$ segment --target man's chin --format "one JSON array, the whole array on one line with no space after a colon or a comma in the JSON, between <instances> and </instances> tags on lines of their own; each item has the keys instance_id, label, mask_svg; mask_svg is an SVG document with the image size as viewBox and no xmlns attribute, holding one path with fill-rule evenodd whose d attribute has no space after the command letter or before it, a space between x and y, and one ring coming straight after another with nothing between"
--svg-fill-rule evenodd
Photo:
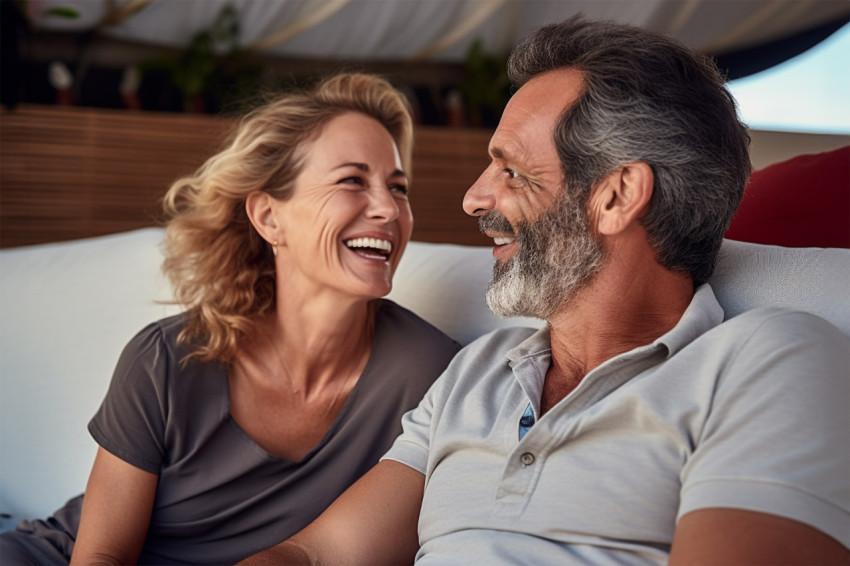
<instances>
[{"instance_id":1,"label":"man's chin","mask_svg":"<svg viewBox=\"0 0 850 566\"><path fill-rule=\"evenodd\" d=\"M488 307L493 314L501 318L525 317L549 320L560 309L573 302L580 291L588 285L595 277L596 270L588 273L584 280L574 280L569 283L567 276L545 278L541 280L535 280L518 268L498 275L494 267L494 275L489 285L485 296Z\"/></svg>"},{"instance_id":2,"label":"man's chin","mask_svg":"<svg viewBox=\"0 0 850 566\"><path fill-rule=\"evenodd\" d=\"M486 299L488 307L494 315L502 318L527 317L545 319L549 314L539 300L541 294L520 277L514 277L512 281L509 273L498 279L494 278L487 290Z\"/></svg>"},{"instance_id":3,"label":"man's chin","mask_svg":"<svg viewBox=\"0 0 850 566\"><path fill-rule=\"evenodd\" d=\"M509 289L513 282L506 281L511 275L510 271L504 269L504 265L498 262L494 265L493 272L493 276L488 286L485 296L486 302L491 312L498 317L507 318L518 315L513 314L516 304L516 295L517 289Z\"/></svg>"},{"instance_id":4,"label":"man's chin","mask_svg":"<svg viewBox=\"0 0 850 566\"><path fill-rule=\"evenodd\" d=\"M504 302L497 300L492 300L488 294L487 300L487 304L490 311L496 316L500 318L510 318L526 316L516 309L506 305Z\"/></svg>"}]
</instances>

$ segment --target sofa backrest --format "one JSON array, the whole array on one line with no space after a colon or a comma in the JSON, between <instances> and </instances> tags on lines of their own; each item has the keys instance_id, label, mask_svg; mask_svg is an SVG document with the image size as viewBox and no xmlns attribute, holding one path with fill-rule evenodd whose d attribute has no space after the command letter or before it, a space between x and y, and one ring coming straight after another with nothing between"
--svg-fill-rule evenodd
<instances>
[{"instance_id":1,"label":"sofa backrest","mask_svg":"<svg viewBox=\"0 0 850 566\"><path fill-rule=\"evenodd\" d=\"M850 250L827 248L788 248L724 240L717 266L710 283L728 318L759 306L782 306L811 312L827 319L846 333L850 335L850 294L847 289L850 278ZM533 319L499 319L487 309L484 294L492 272L492 248L411 242L397 270L393 290L389 297L413 310L464 344L496 327L521 325L538 327L543 323Z\"/></svg>"},{"instance_id":2,"label":"sofa backrest","mask_svg":"<svg viewBox=\"0 0 850 566\"><path fill-rule=\"evenodd\" d=\"M22 518L46 516L84 488L97 446L87 434L86 425L100 403L120 352L126 342L148 322L178 311L176 307L156 303L171 298L169 287L160 272L162 230L153 228L70 242L0 250L0 511ZM728 316L762 305L789 306L819 314L850 335L850 295L846 292L850 274L850 250L811 248L794 249L726 241L711 283ZM542 324L532 319L498 319L488 311L483 296L494 264L490 248L411 242L398 270L390 298L411 309L464 344L499 326Z\"/></svg>"}]
</instances>

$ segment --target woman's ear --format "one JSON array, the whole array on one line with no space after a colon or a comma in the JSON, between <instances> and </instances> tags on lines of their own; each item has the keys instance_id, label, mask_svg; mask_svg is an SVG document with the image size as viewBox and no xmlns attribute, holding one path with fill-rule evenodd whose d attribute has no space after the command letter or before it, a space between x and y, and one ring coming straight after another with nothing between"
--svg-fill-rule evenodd
<instances>
[{"instance_id":1,"label":"woman's ear","mask_svg":"<svg viewBox=\"0 0 850 566\"><path fill-rule=\"evenodd\" d=\"M283 227L277 217L277 201L268 193L261 191L256 191L249 194L245 203L247 215L251 223L260 235L265 240L275 247L283 242Z\"/></svg>"},{"instance_id":2,"label":"woman's ear","mask_svg":"<svg viewBox=\"0 0 850 566\"><path fill-rule=\"evenodd\" d=\"M599 234L612 235L622 232L645 214L648 209L654 187L654 175L650 166L643 162L632 162L622 166L608 175L598 184L592 200L596 227Z\"/></svg>"}]
</instances>

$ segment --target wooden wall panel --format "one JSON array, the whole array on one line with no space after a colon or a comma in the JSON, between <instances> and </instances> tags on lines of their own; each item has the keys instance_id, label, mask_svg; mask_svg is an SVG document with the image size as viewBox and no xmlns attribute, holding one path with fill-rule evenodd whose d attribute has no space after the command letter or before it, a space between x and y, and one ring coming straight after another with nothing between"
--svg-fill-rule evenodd
<instances>
[{"instance_id":1,"label":"wooden wall panel","mask_svg":"<svg viewBox=\"0 0 850 566\"><path fill-rule=\"evenodd\" d=\"M159 200L174 179L192 172L219 148L233 121L207 115L173 114L82 108L26 105L0 114L0 248L108 234L156 224L160 217ZM478 233L474 220L465 215L460 207L463 194L487 164L486 149L490 131L420 127L416 133L411 201L415 216L414 240L485 245L489 242Z\"/></svg>"},{"instance_id":2,"label":"wooden wall panel","mask_svg":"<svg viewBox=\"0 0 850 566\"><path fill-rule=\"evenodd\" d=\"M492 241L480 234L475 219L465 214L462 209L462 200L466 191L489 163L487 148L491 132L486 130L419 127L416 132L413 161L413 180L410 199L415 218L413 239L420 241L486 245L492 245Z\"/></svg>"},{"instance_id":3,"label":"wooden wall panel","mask_svg":"<svg viewBox=\"0 0 850 566\"><path fill-rule=\"evenodd\" d=\"M159 199L174 179L195 169L219 146L228 126L228 122L203 116L60 107L26 106L0 114L0 246L5 247L86 237L127 230L155 224L159 215Z\"/></svg>"}]
</instances>

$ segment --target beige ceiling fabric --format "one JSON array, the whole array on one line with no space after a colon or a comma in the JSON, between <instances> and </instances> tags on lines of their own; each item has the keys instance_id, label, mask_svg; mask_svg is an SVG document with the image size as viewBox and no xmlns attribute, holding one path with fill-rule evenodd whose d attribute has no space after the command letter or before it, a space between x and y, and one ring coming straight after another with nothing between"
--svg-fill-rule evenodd
<instances>
[{"instance_id":1,"label":"beige ceiling fabric","mask_svg":"<svg viewBox=\"0 0 850 566\"><path fill-rule=\"evenodd\" d=\"M732 52L786 38L840 18L850 18L850 2L844 0L406 0L34 0L27 4L28 18L35 29L77 31L96 29L108 37L158 46L184 47L198 31L210 28L220 12L228 6L235 8L240 25L239 46L271 56L346 61L406 61L463 62L473 41L480 41L485 52L503 56L522 37L541 25L562 20L578 12L595 19L612 19L653 29L672 36L690 46L711 54ZM50 7L71 8L79 13L75 19L51 16Z\"/></svg>"},{"instance_id":2,"label":"beige ceiling fabric","mask_svg":"<svg viewBox=\"0 0 850 566\"><path fill-rule=\"evenodd\" d=\"M302 15L295 21L275 33L256 42L248 48L252 50L265 50L280 44L283 44L320 24L347 4L349 0L314 0L315 6L309 6L307 10L302 10Z\"/></svg>"},{"instance_id":3,"label":"beige ceiling fabric","mask_svg":"<svg viewBox=\"0 0 850 566\"><path fill-rule=\"evenodd\" d=\"M507 0L483 0L475 3L466 3L471 9L471 13L467 14L432 44L409 56L410 59L424 59L434 54L442 52L448 47L455 44L464 37L469 35L476 29L490 16L503 6Z\"/></svg>"}]
</instances>

